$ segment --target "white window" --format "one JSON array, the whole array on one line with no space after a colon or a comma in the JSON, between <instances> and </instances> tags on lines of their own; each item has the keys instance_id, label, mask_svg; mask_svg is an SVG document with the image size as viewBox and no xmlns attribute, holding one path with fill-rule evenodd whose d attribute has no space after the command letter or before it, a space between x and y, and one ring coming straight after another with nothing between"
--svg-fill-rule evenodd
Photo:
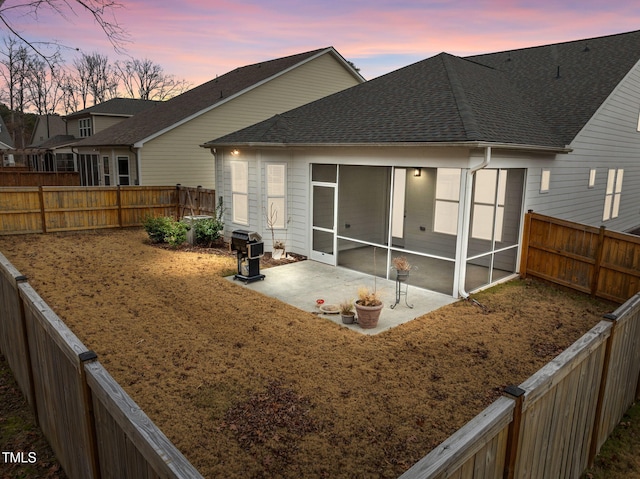
<instances>
[{"instance_id":1,"label":"white window","mask_svg":"<svg viewBox=\"0 0 640 479\"><path fill-rule=\"evenodd\" d=\"M286 164L267 164L266 168L267 188L267 215L274 229L284 229L286 225Z\"/></svg>"},{"instance_id":2,"label":"white window","mask_svg":"<svg viewBox=\"0 0 640 479\"><path fill-rule=\"evenodd\" d=\"M502 237L504 214L504 209L506 194L507 174L506 170L483 169L476 172L475 177L474 200L473 211L472 230L471 234L473 238L487 240L491 241L494 237L494 224L495 226L495 241L502 241Z\"/></svg>"},{"instance_id":3,"label":"white window","mask_svg":"<svg viewBox=\"0 0 640 479\"><path fill-rule=\"evenodd\" d=\"M87 118L85 119L80 119L78 123L79 123L79 137L82 138L88 137L92 135L91 118Z\"/></svg>"},{"instance_id":4,"label":"white window","mask_svg":"<svg viewBox=\"0 0 640 479\"><path fill-rule=\"evenodd\" d=\"M595 187L596 175L596 170L595 168L591 168L589 174L589 181L588 186L589 188L593 188Z\"/></svg>"},{"instance_id":5,"label":"white window","mask_svg":"<svg viewBox=\"0 0 640 479\"><path fill-rule=\"evenodd\" d=\"M231 167L231 179L232 201L232 219L234 223L248 225L248 163L243 161L233 161L230 163Z\"/></svg>"},{"instance_id":6,"label":"white window","mask_svg":"<svg viewBox=\"0 0 640 479\"><path fill-rule=\"evenodd\" d=\"M545 193L549 191L550 185L550 170L548 169L543 169L541 173L541 178L540 191L541 193Z\"/></svg>"},{"instance_id":7,"label":"white window","mask_svg":"<svg viewBox=\"0 0 640 479\"><path fill-rule=\"evenodd\" d=\"M461 169L437 168L435 212L434 219L434 232L456 235L457 231L459 203Z\"/></svg>"},{"instance_id":8,"label":"white window","mask_svg":"<svg viewBox=\"0 0 640 479\"><path fill-rule=\"evenodd\" d=\"M603 221L606 221L610 219L617 218L619 214L624 169L609 169L608 172L607 184L606 189L603 216Z\"/></svg>"}]
</instances>

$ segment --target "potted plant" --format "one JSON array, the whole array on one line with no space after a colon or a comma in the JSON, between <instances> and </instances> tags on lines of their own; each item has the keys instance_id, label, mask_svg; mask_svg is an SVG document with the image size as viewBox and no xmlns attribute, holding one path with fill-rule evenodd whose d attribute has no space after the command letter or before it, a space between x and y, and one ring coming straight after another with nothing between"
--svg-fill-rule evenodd
<instances>
[{"instance_id":1,"label":"potted plant","mask_svg":"<svg viewBox=\"0 0 640 479\"><path fill-rule=\"evenodd\" d=\"M410 270L411 270L412 266L405 256L393 257L392 262L393 266L396 270L397 278L396 276L397 281L402 282L406 282L408 278Z\"/></svg>"},{"instance_id":2,"label":"potted plant","mask_svg":"<svg viewBox=\"0 0 640 479\"><path fill-rule=\"evenodd\" d=\"M268 213L265 209L265 213L267 228L270 230L272 239L272 259L278 260L285 257L285 245L283 241L275 239L275 226L277 223L278 213L274 206L271 202L270 207Z\"/></svg>"},{"instance_id":3,"label":"potted plant","mask_svg":"<svg viewBox=\"0 0 640 479\"><path fill-rule=\"evenodd\" d=\"M285 255L285 245L283 241L279 240L275 240L273 244L272 254L272 258L276 260L282 259Z\"/></svg>"},{"instance_id":4,"label":"potted plant","mask_svg":"<svg viewBox=\"0 0 640 479\"><path fill-rule=\"evenodd\" d=\"M358 323L362 328L367 329L376 328L383 305L375 289L373 291L368 288L363 286L358 289L358 299L355 303L355 307L358 319Z\"/></svg>"},{"instance_id":5,"label":"potted plant","mask_svg":"<svg viewBox=\"0 0 640 479\"><path fill-rule=\"evenodd\" d=\"M353 300L349 299L350 300L344 300L339 304L342 322L345 324L353 324L355 319L355 314Z\"/></svg>"}]
</instances>

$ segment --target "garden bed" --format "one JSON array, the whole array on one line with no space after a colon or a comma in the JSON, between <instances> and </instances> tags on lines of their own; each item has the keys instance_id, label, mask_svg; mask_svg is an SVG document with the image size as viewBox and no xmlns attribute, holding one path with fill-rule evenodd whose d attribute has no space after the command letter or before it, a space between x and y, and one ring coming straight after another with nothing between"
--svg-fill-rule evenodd
<instances>
[{"instance_id":1,"label":"garden bed","mask_svg":"<svg viewBox=\"0 0 640 479\"><path fill-rule=\"evenodd\" d=\"M149 245L144 232L136 229L73 234L0 237L0 249L44 298L143 409L205 477L396 477L494 400L507 384L519 384L597 323L615 305L570 292L561 291L535 281L514 281L438 310L379 335L365 336L222 279L235 271L235 258L227 250L171 249Z\"/></svg>"}]
</instances>

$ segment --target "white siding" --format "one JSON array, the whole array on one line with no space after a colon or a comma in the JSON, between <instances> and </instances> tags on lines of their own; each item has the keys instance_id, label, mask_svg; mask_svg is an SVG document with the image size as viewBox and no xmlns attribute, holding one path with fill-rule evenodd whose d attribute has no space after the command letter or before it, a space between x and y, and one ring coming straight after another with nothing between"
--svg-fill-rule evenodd
<instances>
[{"instance_id":1,"label":"white siding","mask_svg":"<svg viewBox=\"0 0 640 479\"><path fill-rule=\"evenodd\" d=\"M541 168L529 168L526 207L539 213L596 226L603 225L612 230L625 231L640 225L640 133L638 129L638 119L640 111L640 66L638 64L605 102L591 120L577 136L571 145L573 152L567 155L558 155L555 161L544 166L550 166L551 174L550 192L539 194ZM619 218L602 222L608 168L624 168L624 177ZM592 168L597 170L595 187L588 188L589 172Z\"/></svg>"}]
</instances>

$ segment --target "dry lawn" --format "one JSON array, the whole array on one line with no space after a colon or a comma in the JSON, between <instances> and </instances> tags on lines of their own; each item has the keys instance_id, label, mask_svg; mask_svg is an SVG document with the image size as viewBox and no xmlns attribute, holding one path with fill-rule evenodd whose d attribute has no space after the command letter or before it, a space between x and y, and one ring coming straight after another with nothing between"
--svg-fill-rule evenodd
<instances>
[{"instance_id":1,"label":"dry lawn","mask_svg":"<svg viewBox=\"0 0 640 479\"><path fill-rule=\"evenodd\" d=\"M586 332L616 306L529 280L512 282L474 296L475 301L460 301L377 336L363 335L222 279L235 269L235 258L210 250L175 251L148 245L142 229L60 235L0 236L0 249L77 335L142 408L206 478L250 478L275 477L395 478L493 401L507 384L519 384Z\"/></svg>"}]
</instances>

